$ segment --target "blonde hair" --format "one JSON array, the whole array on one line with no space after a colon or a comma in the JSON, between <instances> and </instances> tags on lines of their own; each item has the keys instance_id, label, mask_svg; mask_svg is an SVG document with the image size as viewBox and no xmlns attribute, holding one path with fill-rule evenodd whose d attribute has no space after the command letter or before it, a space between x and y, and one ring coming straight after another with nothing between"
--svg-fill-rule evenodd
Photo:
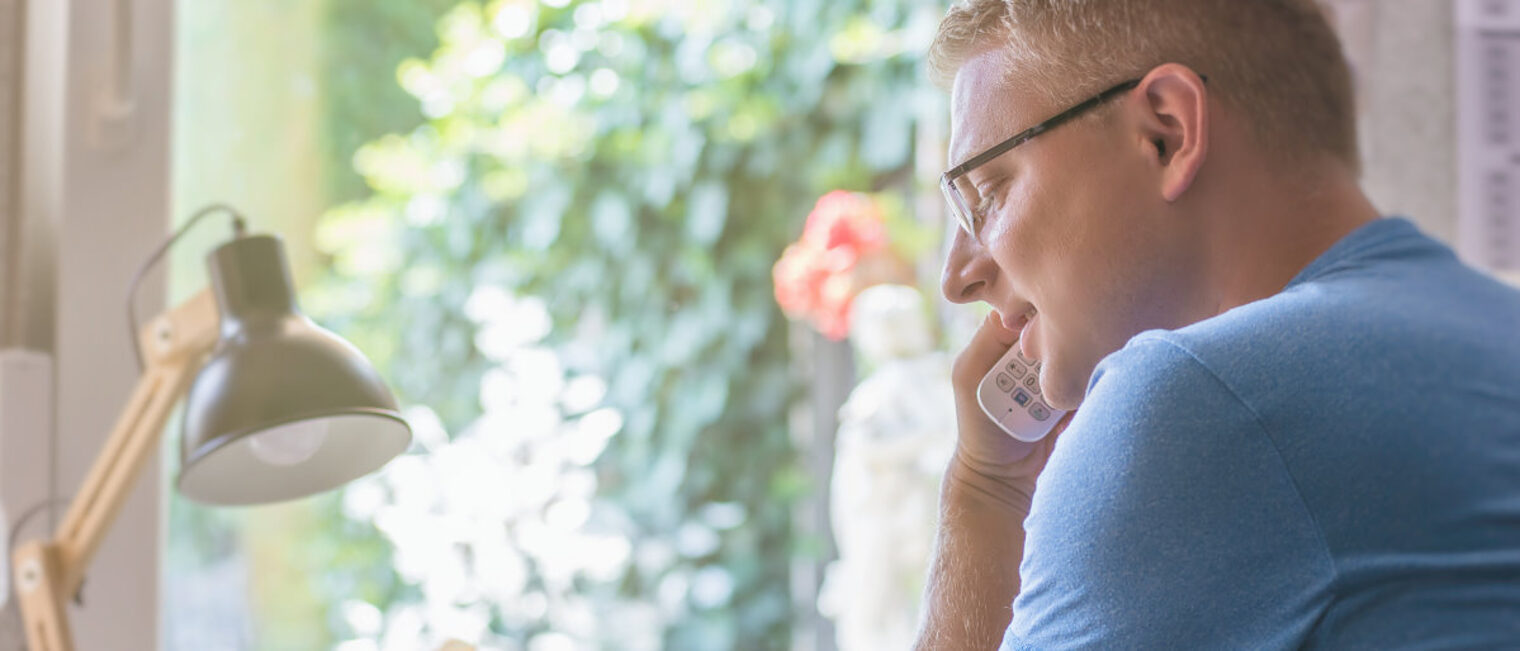
<instances>
[{"instance_id":1,"label":"blonde hair","mask_svg":"<svg viewBox=\"0 0 1520 651\"><path fill-rule=\"evenodd\" d=\"M1054 106L1069 104L1119 81L1140 76L1161 63L1181 63L1208 77L1208 93L1246 118L1264 149L1295 160L1306 154L1328 153L1349 165L1353 171L1359 169L1353 91L1349 68L1339 42L1320 7L1312 0L966 0L952 6L942 21L929 54L929 68L937 84L948 87L962 64L980 53L1002 47L1008 58L1008 81L1041 93Z\"/></svg>"}]
</instances>

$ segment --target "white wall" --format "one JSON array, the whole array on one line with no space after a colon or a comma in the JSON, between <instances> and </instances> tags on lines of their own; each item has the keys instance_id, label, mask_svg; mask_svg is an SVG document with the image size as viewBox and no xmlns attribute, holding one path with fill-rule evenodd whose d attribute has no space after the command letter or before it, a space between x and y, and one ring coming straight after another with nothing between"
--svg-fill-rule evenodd
<instances>
[{"instance_id":1,"label":"white wall","mask_svg":"<svg viewBox=\"0 0 1520 651\"><path fill-rule=\"evenodd\" d=\"M1334 0L1328 4L1339 13L1344 44L1357 78L1360 111L1359 138L1364 164L1364 188L1383 214L1408 216L1433 236L1455 245L1457 217L1457 188L1453 30L1453 12L1451 0Z\"/></svg>"}]
</instances>

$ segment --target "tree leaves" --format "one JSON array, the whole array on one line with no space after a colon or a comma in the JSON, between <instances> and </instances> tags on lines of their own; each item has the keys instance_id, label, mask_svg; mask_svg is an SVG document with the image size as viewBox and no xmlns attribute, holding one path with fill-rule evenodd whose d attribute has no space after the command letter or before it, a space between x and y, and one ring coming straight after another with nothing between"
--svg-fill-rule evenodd
<instances>
[{"instance_id":1,"label":"tree leaves","mask_svg":"<svg viewBox=\"0 0 1520 651\"><path fill-rule=\"evenodd\" d=\"M652 556L614 585L584 586L588 598L620 598L657 604L674 594L681 605L663 632L668 646L686 648L782 648L790 643L791 504L811 488L786 427L792 387L783 321L771 299L770 267L819 195L834 188L867 190L911 164L918 77L907 21L931 3L798 0L669 3L657 14L642 3L500 1L458 4L438 25L439 49L402 65L396 75L428 120L421 128L373 139L354 159L373 196L328 214L325 244L340 263L332 287L400 273L403 292L380 292L353 327L394 342L384 364L388 377L400 377L403 401L431 406L451 429L476 419L480 406L468 392L495 363L479 350L467 318L420 318L422 313L458 310L473 286L490 283L546 299L566 371L607 377L606 400L624 415L623 427L597 462L602 498L627 510L641 534L638 548L675 547L679 531L703 524L715 504L729 505L742 519L710 530L719 544L700 556ZM515 640L533 635L499 620L492 631ZM360 253L376 241L387 241L382 265Z\"/></svg>"},{"instance_id":2,"label":"tree leaves","mask_svg":"<svg viewBox=\"0 0 1520 651\"><path fill-rule=\"evenodd\" d=\"M691 192L686 219L686 234L695 245L705 248L714 245L721 234L728 215L729 192L725 185L710 181L697 185Z\"/></svg>"}]
</instances>

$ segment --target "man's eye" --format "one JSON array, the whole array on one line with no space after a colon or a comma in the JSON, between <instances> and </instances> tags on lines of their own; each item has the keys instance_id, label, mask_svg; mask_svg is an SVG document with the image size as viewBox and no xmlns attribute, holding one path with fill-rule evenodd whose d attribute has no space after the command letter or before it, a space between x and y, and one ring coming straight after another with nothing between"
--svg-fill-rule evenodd
<instances>
[{"instance_id":1,"label":"man's eye","mask_svg":"<svg viewBox=\"0 0 1520 651\"><path fill-rule=\"evenodd\" d=\"M984 195L976 207L976 212L983 215L987 214L992 209L994 200L993 195L989 194L988 195Z\"/></svg>"},{"instance_id":2,"label":"man's eye","mask_svg":"<svg viewBox=\"0 0 1520 651\"><path fill-rule=\"evenodd\" d=\"M1007 189L1008 179L1004 177L996 180L983 188L979 193L980 198L977 204L977 212L985 216L990 214L1000 202L1000 198Z\"/></svg>"},{"instance_id":3,"label":"man's eye","mask_svg":"<svg viewBox=\"0 0 1520 651\"><path fill-rule=\"evenodd\" d=\"M1001 192L1003 183L999 182L987 187L985 192L980 192L980 199L977 204L976 208L976 212L984 216L989 214L994 209L997 198Z\"/></svg>"}]
</instances>

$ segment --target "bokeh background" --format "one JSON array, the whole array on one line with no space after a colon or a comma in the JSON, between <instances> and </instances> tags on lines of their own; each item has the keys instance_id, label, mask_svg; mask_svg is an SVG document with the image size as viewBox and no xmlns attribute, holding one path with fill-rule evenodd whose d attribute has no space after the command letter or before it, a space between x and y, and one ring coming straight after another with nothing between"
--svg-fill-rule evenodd
<instances>
[{"instance_id":1,"label":"bokeh background","mask_svg":"<svg viewBox=\"0 0 1520 651\"><path fill-rule=\"evenodd\" d=\"M413 449L382 472L332 495L285 505L239 510L202 508L171 494L165 557L164 645L174 649L419 649L453 636L490 648L761 649L833 644L833 629L814 604L835 549L827 511L835 409L855 379L850 349L784 317L775 300L771 269L824 193L860 190L891 213L896 247L928 251L939 234L939 209L916 211L937 172L945 99L925 82L920 60L944 7L932 2L555 0L277 0L258 3L198 0L179 3L173 181L176 215L213 200L230 201L289 244L304 309L365 351L392 383L418 435ZM200 255L174 260L173 298L204 286ZM831 385L819 404L809 387Z\"/></svg>"},{"instance_id":2,"label":"bokeh background","mask_svg":"<svg viewBox=\"0 0 1520 651\"><path fill-rule=\"evenodd\" d=\"M390 381L418 435L413 449L379 473L335 493L289 504L238 510L199 508L169 490L161 633L165 649L426 649L454 636L490 649L763 649L908 648L933 520L934 483L950 436L944 370L976 313L936 301L935 276L945 226L937 188L948 121L943 94L929 85L921 61L946 3L920 0L492 0L180 0L176 20L173 213L227 200L288 241L304 309L365 351ZM1451 241L1457 229L1452 4L1433 0L1344 0L1332 2L1358 77L1367 186L1380 205ZM843 260L820 254L824 271L798 282L821 296L800 313L781 310L776 265L790 246L805 252L812 223L847 224ZM171 301L205 285L201 255L217 237L207 232L172 260ZM876 283L888 287L852 310L838 301ZM833 191L849 191L854 209L819 203Z\"/></svg>"}]
</instances>

